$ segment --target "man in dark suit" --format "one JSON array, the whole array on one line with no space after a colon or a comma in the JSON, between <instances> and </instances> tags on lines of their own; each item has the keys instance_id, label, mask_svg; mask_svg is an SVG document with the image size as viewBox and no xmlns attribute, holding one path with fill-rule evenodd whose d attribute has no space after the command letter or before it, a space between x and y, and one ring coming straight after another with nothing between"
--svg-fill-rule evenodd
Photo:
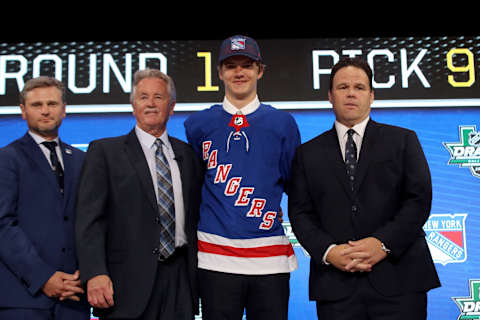
<instances>
[{"instance_id":1,"label":"man in dark suit","mask_svg":"<svg viewBox=\"0 0 480 320\"><path fill-rule=\"evenodd\" d=\"M319 319L426 319L426 292L440 284L425 238L422 228L430 213L432 192L429 168L415 133L406 129L378 123L370 119L370 106L374 98L371 69L363 60L347 58L339 61L333 68L331 74L329 96L336 118L333 128L299 147L292 165L292 178L289 199L289 215L293 230L299 241L311 256L309 290L309 298L317 302L317 314Z\"/></svg>"},{"instance_id":2,"label":"man in dark suit","mask_svg":"<svg viewBox=\"0 0 480 320\"><path fill-rule=\"evenodd\" d=\"M89 307L85 299L79 301L83 292L80 282L73 235L74 225L74 206L77 183L84 157L83 152L64 143L58 138L58 130L65 115L65 89L62 83L53 78L39 77L27 81L20 94L20 105L23 119L27 121L28 131L23 137L0 149L0 279L2 289L0 293L0 319L41 319L84 320L90 317Z\"/></svg>"},{"instance_id":3,"label":"man in dark suit","mask_svg":"<svg viewBox=\"0 0 480 320\"><path fill-rule=\"evenodd\" d=\"M203 174L200 160L188 144L167 135L166 125L176 102L175 88L172 79L158 70L147 69L139 71L134 75L134 87L130 97L137 126L128 134L123 136L98 140L90 143L80 181L77 203L76 237L82 281L87 283L88 300L95 309L94 313L108 319L193 319L198 303L196 276L197 260L197 240L196 233L200 195Z\"/></svg>"}]
</instances>

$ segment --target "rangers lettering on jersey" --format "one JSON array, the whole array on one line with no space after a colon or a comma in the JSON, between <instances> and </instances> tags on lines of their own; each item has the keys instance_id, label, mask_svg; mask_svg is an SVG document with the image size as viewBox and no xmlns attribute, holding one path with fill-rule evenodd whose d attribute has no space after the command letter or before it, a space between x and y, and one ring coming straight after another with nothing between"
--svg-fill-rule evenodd
<instances>
[{"instance_id":1,"label":"rangers lettering on jersey","mask_svg":"<svg viewBox=\"0 0 480 320\"><path fill-rule=\"evenodd\" d=\"M222 105L215 105L208 109L193 113L185 122L186 136L195 151L203 160L206 168L198 226L198 267L207 270L241 274L270 274L294 271L298 265L292 246L286 236L278 214L285 186L289 178L291 161L300 142L298 128L292 116L267 105L259 104L256 108L242 109L243 113L224 109Z\"/></svg>"}]
</instances>

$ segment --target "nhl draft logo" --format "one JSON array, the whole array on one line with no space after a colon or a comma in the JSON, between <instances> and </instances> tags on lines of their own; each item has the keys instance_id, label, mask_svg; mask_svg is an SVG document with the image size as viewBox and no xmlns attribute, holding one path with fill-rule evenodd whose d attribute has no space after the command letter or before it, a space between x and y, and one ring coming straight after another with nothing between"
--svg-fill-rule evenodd
<instances>
[{"instance_id":1,"label":"nhl draft logo","mask_svg":"<svg viewBox=\"0 0 480 320\"><path fill-rule=\"evenodd\" d=\"M244 50L245 48L246 39L244 38L232 38L231 41L231 50Z\"/></svg>"},{"instance_id":2,"label":"nhl draft logo","mask_svg":"<svg viewBox=\"0 0 480 320\"><path fill-rule=\"evenodd\" d=\"M447 164L451 165L458 165L461 167L465 167L469 168L473 176L480 178L480 132L476 132L476 126L459 126L459 136L460 142L449 143L445 142L443 144L449 152L451 157Z\"/></svg>"},{"instance_id":3,"label":"nhl draft logo","mask_svg":"<svg viewBox=\"0 0 480 320\"><path fill-rule=\"evenodd\" d=\"M460 314L457 319L460 320L480 320L480 280L476 279L477 280L470 279L469 281L470 297L451 297L460 309Z\"/></svg>"},{"instance_id":4,"label":"nhl draft logo","mask_svg":"<svg viewBox=\"0 0 480 320\"><path fill-rule=\"evenodd\" d=\"M431 214L423 228L426 234L426 240L435 263L439 263L443 265L450 263L461 263L467 260L467 256L465 222L467 214Z\"/></svg>"},{"instance_id":5,"label":"nhl draft logo","mask_svg":"<svg viewBox=\"0 0 480 320\"><path fill-rule=\"evenodd\" d=\"M248 138L245 132L240 130L247 127L249 127L249 124L246 118L246 116L240 113L238 113L233 115L229 123L229 126L234 128L236 130L231 132L230 133L227 139L227 152L229 152L230 146L230 142L233 135L233 141L239 141L242 139L242 135L245 139L246 150L248 153L249 149L249 143Z\"/></svg>"}]
</instances>

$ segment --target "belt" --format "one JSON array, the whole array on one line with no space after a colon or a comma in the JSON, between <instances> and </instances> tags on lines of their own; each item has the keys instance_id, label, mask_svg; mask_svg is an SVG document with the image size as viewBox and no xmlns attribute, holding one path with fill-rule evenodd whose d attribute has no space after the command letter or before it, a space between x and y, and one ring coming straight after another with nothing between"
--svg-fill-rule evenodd
<instances>
[{"instance_id":1,"label":"belt","mask_svg":"<svg viewBox=\"0 0 480 320\"><path fill-rule=\"evenodd\" d=\"M163 255L158 255L158 261L163 263L164 262L172 261L181 256L186 255L187 251L187 247L185 244L184 246L178 247L177 246L175 250L170 256L166 257L161 256Z\"/></svg>"}]
</instances>

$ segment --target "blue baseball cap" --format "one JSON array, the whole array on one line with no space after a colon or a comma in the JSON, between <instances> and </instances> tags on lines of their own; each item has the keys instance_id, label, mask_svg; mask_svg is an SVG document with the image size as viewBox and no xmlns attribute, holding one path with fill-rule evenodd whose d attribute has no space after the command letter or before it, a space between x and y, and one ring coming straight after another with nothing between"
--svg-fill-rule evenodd
<instances>
[{"instance_id":1,"label":"blue baseball cap","mask_svg":"<svg viewBox=\"0 0 480 320\"><path fill-rule=\"evenodd\" d=\"M249 37L240 35L236 35L228 38L223 41L220 48L219 58L218 63L220 64L226 59L232 56L241 55L246 56L252 59L252 60L261 62L263 61L261 56L259 47L256 41Z\"/></svg>"}]
</instances>

